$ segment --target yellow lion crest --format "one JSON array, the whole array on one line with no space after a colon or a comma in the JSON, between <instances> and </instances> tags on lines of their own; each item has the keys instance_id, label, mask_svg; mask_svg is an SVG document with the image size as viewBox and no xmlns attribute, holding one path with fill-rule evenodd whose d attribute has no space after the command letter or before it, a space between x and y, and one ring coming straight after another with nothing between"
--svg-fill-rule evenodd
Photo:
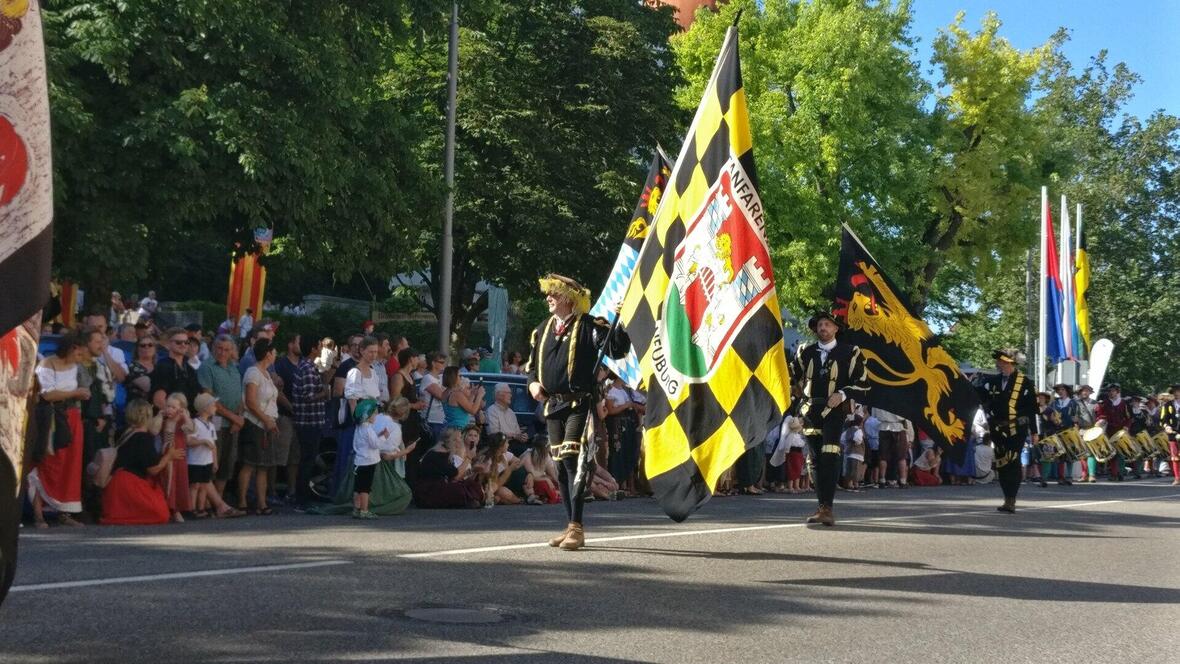
<instances>
[{"instance_id":1,"label":"yellow lion crest","mask_svg":"<svg viewBox=\"0 0 1180 664\"><path fill-rule=\"evenodd\" d=\"M858 260L857 265L879 295L876 303L863 293L854 292L847 306L847 323L849 328L877 336L902 350L911 367L909 371L890 366L877 354L862 347L861 351L868 361L882 368L886 375L877 375L872 364L868 364L870 377L878 384L899 387L911 385L921 380L925 384L928 404L923 413L947 440L962 440L965 432L965 423L952 409L945 418L936 406L951 392L951 384L948 374L953 377L961 376L958 366L946 351L938 346L925 348L922 343L934 336L925 322L912 316L875 267Z\"/></svg>"}]
</instances>

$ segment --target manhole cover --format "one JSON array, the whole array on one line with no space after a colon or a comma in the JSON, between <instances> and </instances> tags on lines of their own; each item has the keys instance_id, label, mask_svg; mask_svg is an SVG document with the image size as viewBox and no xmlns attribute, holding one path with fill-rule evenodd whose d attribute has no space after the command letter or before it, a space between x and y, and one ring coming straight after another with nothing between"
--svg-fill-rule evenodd
<instances>
[{"instance_id":1,"label":"manhole cover","mask_svg":"<svg viewBox=\"0 0 1180 664\"><path fill-rule=\"evenodd\" d=\"M441 607L443 608L421 608L406 610L403 614L408 618L415 620L437 623L458 624L490 624L503 622L506 618L505 614L499 611L489 609L471 608Z\"/></svg>"}]
</instances>

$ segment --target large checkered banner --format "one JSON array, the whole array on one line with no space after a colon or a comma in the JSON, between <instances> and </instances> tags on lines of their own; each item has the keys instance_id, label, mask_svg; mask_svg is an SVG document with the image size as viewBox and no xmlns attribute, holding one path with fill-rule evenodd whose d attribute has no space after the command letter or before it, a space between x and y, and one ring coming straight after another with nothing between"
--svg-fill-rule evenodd
<instances>
[{"instance_id":1,"label":"large checkered banner","mask_svg":"<svg viewBox=\"0 0 1180 664\"><path fill-rule=\"evenodd\" d=\"M621 313L622 322L632 341L648 393L644 438L646 473L663 510L673 519L680 522L710 498L719 478L750 447L762 442L769 429L778 423L789 404L789 380L772 265L764 233L765 217L758 191L747 108L739 64L737 29L731 26L640 253L635 275L629 284Z\"/></svg>"},{"instance_id":2,"label":"large checkered banner","mask_svg":"<svg viewBox=\"0 0 1180 664\"><path fill-rule=\"evenodd\" d=\"M644 188L637 204L615 263L598 299L590 311L591 316L604 318L613 324L617 315L616 311L625 294L626 288L634 272L642 245L670 174L671 166L661 150L657 150L652 158ZM604 356L604 364L633 388L640 387L641 375L638 358L632 349L625 357L618 360Z\"/></svg>"}]
</instances>

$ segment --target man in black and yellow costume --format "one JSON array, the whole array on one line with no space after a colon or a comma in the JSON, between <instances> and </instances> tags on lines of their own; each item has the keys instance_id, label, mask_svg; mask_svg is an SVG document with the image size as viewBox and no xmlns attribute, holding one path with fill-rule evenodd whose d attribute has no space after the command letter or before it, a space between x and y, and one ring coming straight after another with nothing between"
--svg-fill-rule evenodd
<instances>
[{"instance_id":1,"label":"man in black and yellow costume","mask_svg":"<svg viewBox=\"0 0 1180 664\"><path fill-rule=\"evenodd\" d=\"M818 341L800 347L792 361L790 372L792 380L801 386L803 394L800 413L804 420L804 435L811 449L815 469L818 510L806 522L834 526L833 502L842 464L841 434L843 430L847 400L863 400L869 388L865 359L857 346L839 341L836 337L839 327L837 320L831 313L821 312L812 317L808 324Z\"/></svg>"},{"instance_id":2,"label":"man in black and yellow costume","mask_svg":"<svg viewBox=\"0 0 1180 664\"><path fill-rule=\"evenodd\" d=\"M1030 435L1034 444L1038 442L1040 425L1037 402L1032 381L1016 368L1021 356L1015 350L1005 349L992 352L999 374L984 377L978 389L983 408L986 414L994 450L997 476L1004 495L1004 503L996 510L1008 513L1015 513L1015 502L1022 479L1021 452Z\"/></svg>"},{"instance_id":3,"label":"man in black and yellow costume","mask_svg":"<svg viewBox=\"0 0 1180 664\"><path fill-rule=\"evenodd\" d=\"M589 317L590 291L568 277L550 273L538 281L545 297L551 316L533 331L527 371L530 395L542 403L551 450L558 467L560 489L568 520L566 531L549 541L549 545L575 551L584 545L583 510L583 492L575 484L587 421L598 395L596 380L596 365L604 344L609 344L605 351L613 358L622 358L631 343L621 328L616 328L612 334L605 320Z\"/></svg>"}]
</instances>

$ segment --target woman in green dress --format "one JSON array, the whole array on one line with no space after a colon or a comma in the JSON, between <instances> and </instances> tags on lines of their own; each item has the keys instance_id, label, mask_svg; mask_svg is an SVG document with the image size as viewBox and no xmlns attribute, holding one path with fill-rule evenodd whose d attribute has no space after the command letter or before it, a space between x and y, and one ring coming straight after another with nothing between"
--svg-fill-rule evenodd
<instances>
[{"instance_id":1,"label":"woman in green dress","mask_svg":"<svg viewBox=\"0 0 1180 664\"><path fill-rule=\"evenodd\" d=\"M406 398L397 397L388 404L388 414L378 414L370 426L380 441L381 460L375 470L369 498L369 511L378 516L391 516L403 513L412 499L411 489L399 471L399 465L404 468L402 459L414 449L417 441L409 441L408 445L403 441L400 422L408 418L411 408ZM315 507L308 513L344 515L352 513L355 473L347 473L335 493L332 503ZM362 414L367 420L377 406L375 401L365 399L358 406L354 415L360 423Z\"/></svg>"}]
</instances>

